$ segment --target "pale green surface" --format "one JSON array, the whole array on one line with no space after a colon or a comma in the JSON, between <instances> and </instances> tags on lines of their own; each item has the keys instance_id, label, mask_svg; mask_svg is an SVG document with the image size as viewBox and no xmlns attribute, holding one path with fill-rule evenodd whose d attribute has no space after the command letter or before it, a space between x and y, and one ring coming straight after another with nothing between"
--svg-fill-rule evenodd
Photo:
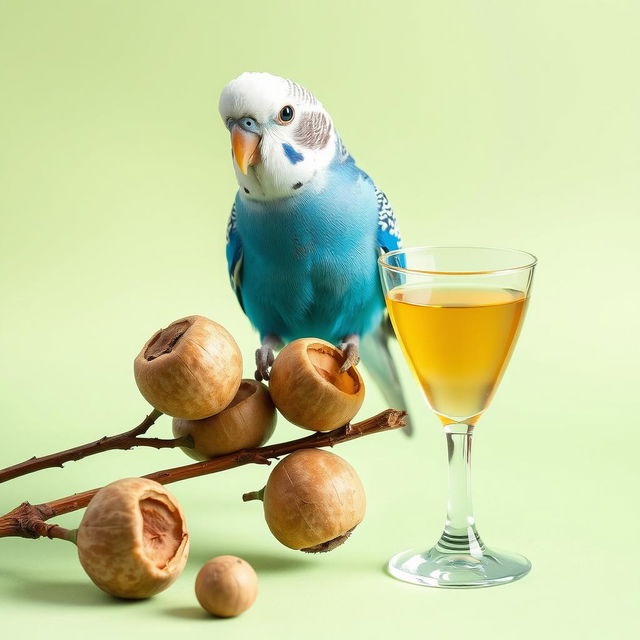
<instances>
[{"instance_id":1,"label":"pale green surface","mask_svg":"<svg viewBox=\"0 0 640 640\"><path fill-rule=\"evenodd\" d=\"M227 284L223 245L226 220L235 189L227 136L216 111L218 91L244 69L271 71L300 80L324 100L353 155L388 194L400 218L406 244L501 244L531 250L541 259L532 303L518 349L494 405L478 428L475 451L475 494L480 533L487 543L524 552L533 562L533 572L520 583L486 590L444 591L408 586L386 577L381 568L389 555L411 545L429 546L438 536L445 510L445 441L405 372L419 435L411 443L395 432L365 439L339 449L359 471L369 494L368 517L346 545L327 557L307 557L279 546L266 529L258 504L241 504L240 493L261 486L267 469L245 468L172 486L188 515L194 549L186 571L173 588L147 603L115 603L88 583L71 546L59 541L0 540L0 621L3 638L32 622L47 637L114 637L319 638L323 637L628 638L638 628L637 505L638 397L637 285L640 184L639 4L632 1L450 1L405 3L269 2L14 1L0 3L0 251L2 306L0 322L2 446L0 463L7 464L130 427L148 410L133 382L131 360L152 331L185 314L205 313L232 329L248 361L257 341ZM178 451L113 453L17 480L0 488L3 512L24 499L39 502L122 477L188 462ZM198 612L191 588L203 561L221 552L242 555L258 569L261 593L253 609L234 621L207 620ZM383 409L382 398L370 387L362 416ZM281 421L275 437L283 440L300 432ZM79 513L58 520L73 527ZM169 434L166 417L156 433Z\"/></svg>"}]
</instances>

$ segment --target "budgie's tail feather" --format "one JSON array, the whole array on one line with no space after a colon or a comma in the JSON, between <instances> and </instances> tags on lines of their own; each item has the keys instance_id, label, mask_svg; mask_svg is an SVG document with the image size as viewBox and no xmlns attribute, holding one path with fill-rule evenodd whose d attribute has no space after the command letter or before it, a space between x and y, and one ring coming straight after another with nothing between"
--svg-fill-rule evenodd
<instances>
[{"instance_id":1,"label":"budgie's tail feather","mask_svg":"<svg viewBox=\"0 0 640 640\"><path fill-rule=\"evenodd\" d=\"M360 356L367 370L376 383L388 404L390 408L401 410L407 410L407 405L396 367L388 346L389 333L382 322L378 328L363 337L360 342ZM409 437L413 432L412 424L408 415L406 426L402 429Z\"/></svg>"}]
</instances>

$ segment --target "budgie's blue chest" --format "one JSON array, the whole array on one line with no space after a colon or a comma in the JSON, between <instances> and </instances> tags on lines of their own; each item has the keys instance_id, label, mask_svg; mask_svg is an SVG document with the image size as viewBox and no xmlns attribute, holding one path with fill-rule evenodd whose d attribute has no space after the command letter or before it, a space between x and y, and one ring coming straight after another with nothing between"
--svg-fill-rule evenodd
<instances>
[{"instance_id":1,"label":"budgie's blue chest","mask_svg":"<svg viewBox=\"0 0 640 640\"><path fill-rule=\"evenodd\" d=\"M269 202L249 200L238 194L235 205L236 211L235 229L242 247L241 300L247 315L262 335L274 334L287 341L300 337L315 336L337 343L348 334L362 335L380 322L383 306L376 265L377 251L378 210L375 187L366 175L352 164L327 171L326 179L319 189L310 185L306 191L286 199Z\"/></svg>"}]
</instances>

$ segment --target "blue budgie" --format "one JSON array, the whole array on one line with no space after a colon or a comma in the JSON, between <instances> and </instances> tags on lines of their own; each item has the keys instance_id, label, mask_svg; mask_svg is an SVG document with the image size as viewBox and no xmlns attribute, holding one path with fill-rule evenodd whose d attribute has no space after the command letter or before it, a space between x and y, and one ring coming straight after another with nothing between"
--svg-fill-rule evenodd
<instances>
[{"instance_id":1,"label":"blue budgie","mask_svg":"<svg viewBox=\"0 0 640 640\"><path fill-rule=\"evenodd\" d=\"M219 102L220 114L230 133L234 168L239 187L227 227L227 260L232 285L243 310L260 334L261 346L256 352L256 379L268 379L275 350L284 343L302 337L319 337L337 345L345 353L344 370L361 359L391 408L407 408L396 368L388 348L390 330L377 270L377 256L402 246L397 221L386 197L347 152L326 110L311 92L293 81L266 73L244 73L224 87Z\"/></svg>"}]
</instances>

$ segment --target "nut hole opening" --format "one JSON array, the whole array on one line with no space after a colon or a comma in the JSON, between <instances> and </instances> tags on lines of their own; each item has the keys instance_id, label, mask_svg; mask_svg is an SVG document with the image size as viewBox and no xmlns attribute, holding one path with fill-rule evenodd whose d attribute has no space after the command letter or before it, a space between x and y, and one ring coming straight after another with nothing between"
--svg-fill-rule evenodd
<instances>
[{"instance_id":1,"label":"nut hole opening","mask_svg":"<svg viewBox=\"0 0 640 640\"><path fill-rule=\"evenodd\" d=\"M192 322L188 320L182 320L173 323L166 328L161 330L155 334L149 343L144 353L144 357L147 361L151 361L162 355L170 353L190 327Z\"/></svg>"},{"instance_id":2,"label":"nut hole opening","mask_svg":"<svg viewBox=\"0 0 640 640\"><path fill-rule=\"evenodd\" d=\"M344 355L337 349L331 349L324 345L320 344L312 344L307 347L307 354L310 361L320 376L343 392L352 395L358 393L360 387L360 383L356 372L352 367L343 372L340 369L344 361Z\"/></svg>"},{"instance_id":3,"label":"nut hole opening","mask_svg":"<svg viewBox=\"0 0 640 640\"><path fill-rule=\"evenodd\" d=\"M183 530L181 518L178 512L163 502L153 498L147 497L139 501L139 506L143 522L143 528L142 535L144 552L152 563L159 569L165 568L176 555L181 544L183 536Z\"/></svg>"}]
</instances>

